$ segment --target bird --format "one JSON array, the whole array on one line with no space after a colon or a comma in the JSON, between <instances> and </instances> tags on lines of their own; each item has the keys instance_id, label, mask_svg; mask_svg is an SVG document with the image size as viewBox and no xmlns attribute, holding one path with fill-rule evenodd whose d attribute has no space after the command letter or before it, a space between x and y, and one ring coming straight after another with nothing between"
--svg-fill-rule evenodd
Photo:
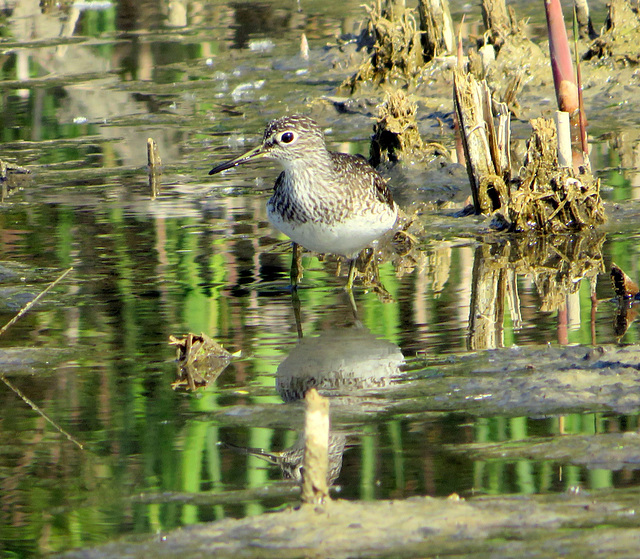
<instances>
[{"instance_id":1,"label":"bird","mask_svg":"<svg viewBox=\"0 0 640 559\"><path fill-rule=\"evenodd\" d=\"M312 252L342 255L350 261L346 290L351 292L355 275L355 261L360 252L393 228L397 220L398 210L386 181L363 157L329 150L321 127L310 117L303 115L289 115L271 121L266 127L261 145L231 160L215 166L208 174L212 175L259 158L266 158L278 161L285 168L276 179L273 194L267 204L267 216L272 225L291 239L294 244L294 258L292 270L296 262L297 244Z\"/></svg>"},{"instance_id":2,"label":"bird","mask_svg":"<svg viewBox=\"0 0 640 559\"><path fill-rule=\"evenodd\" d=\"M303 433L298 436L294 445L283 451L277 452L268 451L258 448L239 446L229 442L221 442L217 444L238 453L258 457L269 463L280 467L283 479L292 480L298 483L302 483L304 466L305 438ZM330 433L328 445L328 460L327 483L330 487L336 480L340 474L343 462L343 454L348 447L345 434L339 433Z\"/></svg>"}]
</instances>

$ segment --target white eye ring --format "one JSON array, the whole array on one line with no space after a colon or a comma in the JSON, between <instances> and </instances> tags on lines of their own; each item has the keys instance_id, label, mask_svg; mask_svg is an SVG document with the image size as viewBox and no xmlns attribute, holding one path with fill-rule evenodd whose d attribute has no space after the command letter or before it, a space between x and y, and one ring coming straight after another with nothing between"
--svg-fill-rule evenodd
<instances>
[{"instance_id":1,"label":"white eye ring","mask_svg":"<svg viewBox=\"0 0 640 559\"><path fill-rule=\"evenodd\" d=\"M295 132L289 131L285 131L280 135L279 139L279 143L286 144L290 144L295 140L297 136Z\"/></svg>"}]
</instances>

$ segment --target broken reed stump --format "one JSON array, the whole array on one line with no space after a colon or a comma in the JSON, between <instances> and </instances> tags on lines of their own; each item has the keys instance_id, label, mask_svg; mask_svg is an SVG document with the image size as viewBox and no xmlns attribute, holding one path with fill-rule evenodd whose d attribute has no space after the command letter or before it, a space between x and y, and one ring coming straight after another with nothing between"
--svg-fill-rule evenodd
<instances>
[{"instance_id":1,"label":"broken reed stump","mask_svg":"<svg viewBox=\"0 0 640 559\"><path fill-rule=\"evenodd\" d=\"M419 0L418 5L418 9L420 20L421 39L423 50L423 57L426 62L444 53L449 53L453 50L455 39L453 24L450 12L448 0Z\"/></svg>"},{"instance_id":2,"label":"broken reed stump","mask_svg":"<svg viewBox=\"0 0 640 559\"><path fill-rule=\"evenodd\" d=\"M509 153L510 119L505 105L494 102L485 81L478 83L473 76L456 69L454 73L454 107L459 122L469 178L476 213L490 214L499 210L507 222L507 227L511 232L536 230L546 233L578 230L599 225L605 222L604 204L600 196L600 182L585 168L575 169L559 165L556 127L554 121L539 118L531 121L533 133L527 145L528 151L518 177L511 179Z\"/></svg>"},{"instance_id":3,"label":"broken reed stump","mask_svg":"<svg viewBox=\"0 0 640 559\"><path fill-rule=\"evenodd\" d=\"M302 501L307 504L322 505L329 499L327 477L329 458L329 400L321 396L314 387L305 394L305 433L304 466L302 477Z\"/></svg>"},{"instance_id":4,"label":"broken reed stump","mask_svg":"<svg viewBox=\"0 0 640 559\"><path fill-rule=\"evenodd\" d=\"M466 74L458 67L454 71L454 108L458 121L467 170L471 186L475 213L490 213L507 206L509 197L508 185L511 175L509 150L510 138L510 114L505 104L494 102L485 80L479 84L471 74ZM494 111L497 116L497 124L494 120Z\"/></svg>"},{"instance_id":5,"label":"broken reed stump","mask_svg":"<svg viewBox=\"0 0 640 559\"><path fill-rule=\"evenodd\" d=\"M574 0L575 15L578 28L578 34L580 39L587 40L594 40L598 35L594 29L587 0Z\"/></svg>"},{"instance_id":6,"label":"broken reed stump","mask_svg":"<svg viewBox=\"0 0 640 559\"><path fill-rule=\"evenodd\" d=\"M555 116L555 121L557 136L557 145L558 165L563 168L569 168L573 166L573 160L571 136L571 130L570 117L569 113L562 111L556 111Z\"/></svg>"},{"instance_id":7,"label":"broken reed stump","mask_svg":"<svg viewBox=\"0 0 640 559\"><path fill-rule=\"evenodd\" d=\"M152 138L148 138L147 143L148 168L149 180L149 185L151 192L151 199L155 199L160 193L160 179L162 172L161 168L162 164L157 144Z\"/></svg>"},{"instance_id":8,"label":"broken reed stump","mask_svg":"<svg viewBox=\"0 0 640 559\"><path fill-rule=\"evenodd\" d=\"M488 37L490 43L499 49L504 42L506 37L514 31L515 17L508 12L505 0L482 0L481 5L481 9L483 21Z\"/></svg>"}]
</instances>

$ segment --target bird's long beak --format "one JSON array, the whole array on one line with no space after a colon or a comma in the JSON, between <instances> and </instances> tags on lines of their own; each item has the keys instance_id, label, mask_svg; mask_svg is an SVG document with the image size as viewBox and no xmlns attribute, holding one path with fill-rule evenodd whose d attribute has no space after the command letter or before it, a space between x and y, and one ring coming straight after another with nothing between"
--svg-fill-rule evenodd
<instances>
[{"instance_id":1,"label":"bird's long beak","mask_svg":"<svg viewBox=\"0 0 640 559\"><path fill-rule=\"evenodd\" d=\"M220 164L215 167L209 171L209 175L215 174L231 168L246 162L252 159L262 157L266 154L264 152L261 145L229 161Z\"/></svg>"}]
</instances>

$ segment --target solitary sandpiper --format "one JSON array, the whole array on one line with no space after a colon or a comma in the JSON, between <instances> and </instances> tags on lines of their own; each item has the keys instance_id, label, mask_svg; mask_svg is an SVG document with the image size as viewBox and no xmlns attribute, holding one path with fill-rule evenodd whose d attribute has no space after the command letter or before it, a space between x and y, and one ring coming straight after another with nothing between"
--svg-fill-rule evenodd
<instances>
[{"instance_id":1,"label":"solitary sandpiper","mask_svg":"<svg viewBox=\"0 0 640 559\"><path fill-rule=\"evenodd\" d=\"M294 242L311 251L341 255L351 260L346 289L351 291L355 273L355 260L359 252L392 228L396 222L398 210L386 183L379 173L360 156L328 151L322 130L315 121L306 116L292 115L271 121L266 128L261 146L213 168L209 175L226 170L255 158L264 157L279 161L285 168L275 181L274 192L267 205L267 212L270 222Z\"/></svg>"}]
</instances>

